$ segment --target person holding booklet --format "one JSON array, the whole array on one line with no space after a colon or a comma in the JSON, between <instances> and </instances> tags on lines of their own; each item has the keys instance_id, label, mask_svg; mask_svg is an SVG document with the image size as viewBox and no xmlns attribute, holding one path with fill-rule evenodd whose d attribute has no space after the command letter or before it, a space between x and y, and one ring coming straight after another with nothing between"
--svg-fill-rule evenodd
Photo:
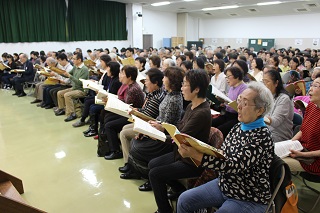
<instances>
[{"instance_id":1,"label":"person holding booklet","mask_svg":"<svg viewBox=\"0 0 320 213\"><path fill-rule=\"evenodd\" d=\"M183 70L179 67L173 66L175 67L168 67L164 72L164 76L163 81L164 87L167 92L165 97L159 106L159 116L155 119L158 121L148 121L152 126L161 131L164 132L164 128L162 127L160 123L163 122L171 124L176 125L181 118L182 113L183 109L183 98L181 92L181 87L184 75ZM140 134L137 138L131 141L131 149L129 153L129 158L130 170L127 172L120 175L120 178L125 179L130 179L143 177L148 179L148 163L153 159L168 153L173 150L173 143L165 143L149 137ZM150 191L151 187L148 180L147 182L139 187L139 191ZM140 168L146 168L145 170Z\"/></svg>"},{"instance_id":2,"label":"person holding booklet","mask_svg":"<svg viewBox=\"0 0 320 213\"><path fill-rule=\"evenodd\" d=\"M149 175L150 181L158 208L157 212L173 212L168 201L167 192L167 185L169 185L174 191L178 193L185 190L185 187L177 180L183 178L196 177L201 175L203 168L198 168L190 158L182 158L178 151L176 144L173 151L158 157L150 161L148 166L150 170ZM183 79L183 84L181 88L182 93L185 100L192 101L187 107L184 116L177 126L180 132L184 133L204 142L207 142L209 138L209 134L211 126L211 119L210 106L206 99L206 91L209 84L209 78L205 70L190 70ZM172 138L168 136L166 143L172 144Z\"/></svg>"},{"instance_id":3,"label":"person holding booklet","mask_svg":"<svg viewBox=\"0 0 320 213\"><path fill-rule=\"evenodd\" d=\"M148 92L143 106L140 108L133 108L132 111L137 111L146 115L154 119L158 117L159 113L159 105L163 100L166 94L163 88L162 89L163 81L162 83L163 77L163 72L156 68L150 68L146 73L145 87ZM123 158L125 165L119 168L119 172L125 173L129 171L130 167L128 163L128 158L130 147L130 141L134 138L136 134L133 130L133 123L123 126L122 130L120 133L120 138L123 155Z\"/></svg>"},{"instance_id":4,"label":"person holding booklet","mask_svg":"<svg viewBox=\"0 0 320 213\"><path fill-rule=\"evenodd\" d=\"M227 82L230 87L228 94L228 96L232 101L236 100L240 93L241 94L247 87L247 86L243 81L243 73L238 67L234 66L233 66L226 69L226 76ZM218 128L223 134L224 138L226 137L233 126L237 123L238 123L238 118L237 120L238 115L236 111L229 106L227 104L224 109L220 116L212 120L212 126Z\"/></svg>"},{"instance_id":5,"label":"person holding booklet","mask_svg":"<svg viewBox=\"0 0 320 213\"><path fill-rule=\"evenodd\" d=\"M320 137L319 131L320 121L320 74L318 74L313 82L310 87L309 93L310 97L310 102L307 107L303 121L300 130L291 140L298 140L301 144L304 150L300 151L290 150L291 152L290 157L282 159L289 165L291 171L305 171L313 174L320 175L320 143L319 145Z\"/></svg>"},{"instance_id":6,"label":"person holding booklet","mask_svg":"<svg viewBox=\"0 0 320 213\"><path fill-rule=\"evenodd\" d=\"M270 90L274 97L274 102L275 102L274 106L271 110L266 116L268 122L266 122L272 134L272 139L273 137L274 142L278 142L291 139L292 138L293 124L294 108L293 103L287 91L284 89L281 77L279 72L275 70L270 70L263 74L263 82L266 87Z\"/></svg>"},{"instance_id":7,"label":"person holding booklet","mask_svg":"<svg viewBox=\"0 0 320 213\"><path fill-rule=\"evenodd\" d=\"M104 113L104 121L101 127L106 136L106 140L108 143L110 148L110 152L103 157L107 160L117 159L122 157L122 153L120 150L120 141L118 137L118 132L119 134L124 125L128 124L128 118L111 112ZM126 65L121 70L119 74L119 78L122 84L123 85L127 85L127 89L124 94L123 101L127 104L132 105L132 107L137 108L142 107L144 99L144 93L139 85L136 80L138 73L137 67ZM118 92L118 98L121 99L121 96L119 96L119 91L121 91L121 86Z\"/></svg>"},{"instance_id":8,"label":"person holding booklet","mask_svg":"<svg viewBox=\"0 0 320 213\"><path fill-rule=\"evenodd\" d=\"M200 162L200 167L212 169L218 171L219 177L198 187L188 190L181 194L178 200L177 211L179 213L193 212L201 208L214 207L220 208L217 212L264 213L271 195L269 177L269 170L274 154L274 143L272 139L271 134L263 119L264 115L269 112L273 105L273 97L271 93L263 84L256 82L250 82L247 89L242 92L237 99L238 107L238 119L240 123L236 124L225 139L222 148L225 159L219 158L198 152L194 148L181 144L179 148L179 152L183 158L187 158L191 157Z\"/></svg>"}]
</instances>

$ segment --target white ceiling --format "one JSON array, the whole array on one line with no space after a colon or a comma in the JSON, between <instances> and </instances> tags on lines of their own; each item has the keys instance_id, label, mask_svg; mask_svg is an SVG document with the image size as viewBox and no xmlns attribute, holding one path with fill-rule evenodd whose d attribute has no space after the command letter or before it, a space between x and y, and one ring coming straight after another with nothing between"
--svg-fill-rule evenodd
<instances>
[{"instance_id":1,"label":"white ceiling","mask_svg":"<svg viewBox=\"0 0 320 213\"><path fill-rule=\"evenodd\" d=\"M169 12L173 12L177 13L188 12L191 16L205 18L231 18L252 17L265 16L286 15L316 13L320 13L320 1L310 0L280 0L283 4L264 6L257 6L256 4L260 2L269 2L273 0L202 0L196 0L188 2L181 0L114 0L123 3L129 3L142 4L145 9ZM241 7L234 9L230 9L210 11L202 11L201 8L227 6L230 5L237 5ZM163 1L169 1L172 3L170 5L154 7L150 4ZM315 22L316 26L316 20L310 20ZM300 12L296 11L300 9ZM283 20L286 21L291 21L289 20ZM251 11L254 9L256 11Z\"/></svg>"}]
</instances>

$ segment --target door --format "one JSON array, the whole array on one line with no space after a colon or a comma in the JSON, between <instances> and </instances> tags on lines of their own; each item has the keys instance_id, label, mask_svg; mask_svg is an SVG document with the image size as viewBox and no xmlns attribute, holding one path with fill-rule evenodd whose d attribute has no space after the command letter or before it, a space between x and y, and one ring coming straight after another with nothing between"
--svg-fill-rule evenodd
<instances>
[{"instance_id":1,"label":"door","mask_svg":"<svg viewBox=\"0 0 320 213\"><path fill-rule=\"evenodd\" d=\"M143 34L143 49L148 49L149 47L153 47L153 34Z\"/></svg>"}]
</instances>

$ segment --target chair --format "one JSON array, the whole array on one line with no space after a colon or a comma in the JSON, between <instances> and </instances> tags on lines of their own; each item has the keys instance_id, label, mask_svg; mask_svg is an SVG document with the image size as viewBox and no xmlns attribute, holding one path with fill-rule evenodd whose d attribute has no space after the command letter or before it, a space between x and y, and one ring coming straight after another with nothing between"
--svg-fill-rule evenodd
<instances>
[{"instance_id":1,"label":"chair","mask_svg":"<svg viewBox=\"0 0 320 213\"><path fill-rule=\"evenodd\" d=\"M303 120L302 116L298 115L300 114L294 113L293 120L292 119L293 125L293 130L294 130L296 126L300 126L301 125Z\"/></svg>"},{"instance_id":2,"label":"chair","mask_svg":"<svg viewBox=\"0 0 320 213\"><path fill-rule=\"evenodd\" d=\"M302 211L308 213L313 211L319 202L320 200L320 191L319 191L316 189L307 184L307 182L320 183L320 176L308 173L309 172L301 172L300 175L302 178L302 180L306 187L317 194L317 198L315 202L311 208L311 209L307 211L307 210L303 209L300 207L298 208Z\"/></svg>"},{"instance_id":3,"label":"chair","mask_svg":"<svg viewBox=\"0 0 320 213\"><path fill-rule=\"evenodd\" d=\"M282 208L285 203L287 199L285 191L285 187L290 183L291 179L291 174L289 166L285 163L282 159L275 155L271 164L269 176L270 180L270 185L272 194L265 212L266 213L270 212L270 208L272 211L272 213L280 213Z\"/></svg>"},{"instance_id":4,"label":"chair","mask_svg":"<svg viewBox=\"0 0 320 213\"><path fill-rule=\"evenodd\" d=\"M24 82L24 86L25 88L30 87L28 94L29 95L31 95L34 90L36 84L40 82L41 81L37 80L38 78L37 73L37 69L32 70L34 71L32 75L32 79L34 80Z\"/></svg>"}]
</instances>

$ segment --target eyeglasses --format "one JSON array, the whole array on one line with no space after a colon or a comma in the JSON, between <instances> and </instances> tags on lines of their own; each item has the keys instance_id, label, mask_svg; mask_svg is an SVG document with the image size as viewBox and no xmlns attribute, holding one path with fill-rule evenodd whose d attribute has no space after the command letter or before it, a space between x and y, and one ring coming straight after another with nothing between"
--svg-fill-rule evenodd
<instances>
[{"instance_id":1,"label":"eyeglasses","mask_svg":"<svg viewBox=\"0 0 320 213\"><path fill-rule=\"evenodd\" d=\"M250 105L248 104L248 100L246 99L237 98L237 99L236 101L239 107L241 104L242 107L253 106L257 106L255 105Z\"/></svg>"},{"instance_id":2,"label":"eyeglasses","mask_svg":"<svg viewBox=\"0 0 320 213\"><path fill-rule=\"evenodd\" d=\"M311 89L311 87L316 88L320 88L320 85L318 84L314 85L316 84L311 84L310 87Z\"/></svg>"},{"instance_id":3,"label":"eyeglasses","mask_svg":"<svg viewBox=\"0 0 320 213\"><path fill-rule=\"evenodd\" d=\"M229 75L224 78L228 79L232 76L234 75Z\"/></svg>"}]
</instances>

